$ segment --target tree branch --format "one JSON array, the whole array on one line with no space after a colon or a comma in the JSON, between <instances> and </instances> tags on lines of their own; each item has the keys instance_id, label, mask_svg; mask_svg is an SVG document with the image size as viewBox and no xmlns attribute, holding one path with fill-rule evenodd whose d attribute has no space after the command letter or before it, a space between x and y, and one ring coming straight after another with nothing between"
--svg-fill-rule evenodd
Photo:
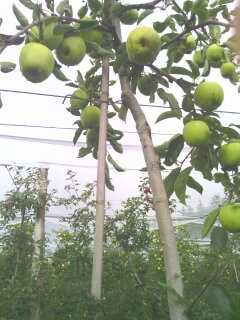
<instances>
[{"instance_id":1,"label":"tree branch","mask_svg":"<svg viewBox=\"0 0 240 320\"><path fill-rule=\"evenodd\" d=\"M132 4L122 5L122 12L132 9L140 10L141 9L154 9L157 4L161 2L164 2L164 0L154 0L156 1L147 2L149 3L136 4Z\"/></svg>"},{"instance_id":2,"label":"tree branch","mask_svg":"<svg viewBox=\"0 0 240 320\"><path fill-rule=\"evenodd\" d=\"M211 276L207 282L208 283L205 283L199 293L193 300L187 309L186 313L188 314L191 310L193 307L211 284L214 280L226 270L228 266L228 264L227 264L221 268L223 269L221 271L219 266L214 273Z\"/></svg>"},{"instance_id":3,"label":"tree branch","mask_svg":"<svg viewBox=\"0 0 240 320\"><path fill-rule=\"evenodd\" d=\"M146 65L150 68L156 73L167 78L170 82L176 82L174 83L178 84L179 79L178 79L164 71L153 65Z\"/></svg>"},{"instance_id":4,"label":"tree branch","mask_svg":"<svg viewBox=\"0 0 240 320\"><path fill-rule=\"evenodd\" d=\"M228 27L233 28L235 25L231 23L226 23L218 21L212 20L210 20L203 23L202 23L189 27L182 32L178 35L168 42L161 46L160 50L167 49L169 46L175 42L179 41L182 37L191 31L203 28L204 27L210 25L216 25Z\"/></svg>"}]
</instances>

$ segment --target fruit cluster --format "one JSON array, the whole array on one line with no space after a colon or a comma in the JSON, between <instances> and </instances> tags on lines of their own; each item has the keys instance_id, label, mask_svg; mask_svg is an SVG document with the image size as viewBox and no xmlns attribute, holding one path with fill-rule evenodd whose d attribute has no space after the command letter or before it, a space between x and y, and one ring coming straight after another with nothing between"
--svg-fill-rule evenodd
<instances>
[{"instance_id":1,"label":"fruit cluster","mask_svg":"<svg viewBox=\"0 0 240 320\"><path fill-rule=\"evenodd\" d=\"M52 51L53 49L59 62L67 66L74 66L79 64L83 59L86 53L90 54L90 50L87 44L94 42L100 45L103 39L103 35L98 26L94 27L81 29L81 23L76 23L70 31L65 33L61 30L58 17L53 16L51 17L47 17L41 21L41 25L33 27L28 31L25 44L21 51L19 60L21 72L28 81L35 83L41 82L47 79L54 70L56 63ZM94 22L90 17L86 17L81 20L83 21Z\"/></svg>"}]
</instances>

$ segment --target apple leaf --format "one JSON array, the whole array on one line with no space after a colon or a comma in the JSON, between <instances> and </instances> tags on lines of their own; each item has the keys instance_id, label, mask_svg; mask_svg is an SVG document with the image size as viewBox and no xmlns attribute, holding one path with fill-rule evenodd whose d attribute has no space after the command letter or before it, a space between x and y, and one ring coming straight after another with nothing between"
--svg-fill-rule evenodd
<instances>
[{"instance_id":1,"label":"apple leaf","mask_svg":"<svg viewBox=\"0 0 240 320\"><path fill-rule=\"evenodd\" d=\"M202 194L203 190L202 186L191 176L190 175L187 181L187 186L195 190L201 194Z\"/></svg>"},{"instance_id":2,"label":"apple leaf","mask_svg":"<svg viewBox=\"0 0 240 320\"><path fill-rule=\"evenodd\" d=\"M211 241L210 245L214 252L219 252L217 253L223 252L227 249L228 241L228 234L226 230L221 227L214 227L210 235Z\"/></svg>"},{"instance_id":3,"label":"apple leaf","mask_svg":"<svg viewBox=\"0 0 240 320\"><path fill-rule=\"evenodd\" d=\"M64 85L75 88L79 88L80 87L76 84L72 82L68 82L70 83L67 83Z\"/></svg>"},{"instance_id":4,"label":"apple leaf","mask_svg":"<svg viewBox=\"0 0 240 320\"><path fill-rule=\"evenodd\" d=\"M231 180L230 179L227 173L227 172L222 173L218 172L220 173L215 173L213 177L214 177L214 181L217 183L221 183L226 190L230 190L232 186Z\"/></svg>"},{"instance_id":5,"label":"apple leaf","mask_svg":"<svg viewBox=\"0 0 240 320\"><path fill-rule=\"evenodd\" d=\"M183 99L182 102L182 109L187 112L189 112L193 110L194 110L194 105L193 96L192 96L188 94L186 94Z\"/></svg>"},{"instance_id":6,"label":"apple leaf","mask_svg":"<svg viewBox=\"0 0 240 320\"><path fill-rule=\"evenodd\" d=\"M210 231L214 224L215 223L220 211L220 208L215 208L217 209L212 210L208 215L205 220L204 223L203 227L201 231L202 238L206 237Z\"/></svg>"},{"instance_id":7,"label":"apple leaf","mask_svg":"<svg viewBox=\"0 0 240 320\"><path fill-rule=\"evenodd\" d=\"M89 49L93 51L94 51L94 53L100 57L108 56L110 57L114 57L114 52L111 50L105 49L100 46L96 43L94 42L86 41Z\"/></svg>"},{"instance_id":8,"label":"apple leaf","mask_svg":"<svg viewBox=\"0 0 240 320\"><path fill-rule=\"evenodd\" d=\"M209 63L207 59L205 59L205 62L203 70L201 75L205 77L207 77L210 73L211 68Z\"/></svg>"},{"instance_id":9,"label":"apple leaf","mask_svg":"<svg viewBox=\"0 0 240 320\"><path fill-rule=\"evenodd\" d=\"M156 75L156 77L158 81L158 83L167 88L169 88L169 82L167 80L160 76Z\"/></svg>"},{"instance_id":10,"label":"apple leaf","mask_svg":"<svg viewBox=\"0 0 240 320\"><path fill-rule=\"evenodd\" d=\"M28 19L25 17L23 13L19 10L15 4L13 4L12 7L12 9L17 19L21 26L25 27L25 26L29 25Z\"/></svg>"},{"instance_id":11,"label":"apple leaf","mask_svg":"<svg viewBox=\"0 0 240 320\"><path fill-rule=\"evenodd\" d=\"M179 174L176 179L174 186L174 190L176 195L180 201L181 203L186 204L186 191L187 183L189 179L189 176L193 168L191 167L187 167L181 172Z\"/></svg>"},{"instance_id":12,"label":"apple leaf","mask_svg":"<svg viewBox=\"0 0 240 320\"><path fill-rule=\"evenodd\" d=\"M165 119L173 118L174 117L180 119L181 119L182 113L181 115L181 111L180 113L178 109L177 111L175 108L175 110L167 111L160 114L156 120L155 123L157 123Z\"/></svg>"},{"instance_id":13,"label":"apple leaf","mask_svg":"<svg viewBox=\"0 0 240 320\"><path fill-rule=\"evenodd\" d=\"M195 1L192 8L192 13L197 15L200 23L206 21L208 19L209 15L208 8L207 10L208 0L207 2L204 0L197 0L199 1Z\"/></svg>"},{"instance_id":14,"label":"apple leaf","mask_svg":"<svg viewBox=\"0 0 240 320\"><path fill-rule=\"evenodd\" d=\"M176 134L170 139L168 149L165 160L165 164L169 166L175 163L178 157L184 146L184 140L182 135L180 134Z\"/></svg>"},{"instance_id":15,"label":"apple leaf","mask_svg":"<svg viewBox=\"0 0 240 320\"><path fill-rule=\"evenodd\" d=\"M95 160L99 159L98 158L98 148L95 146L92 151L92 155Z\"/></svg>"},{"instance_id":16,"label":"apple leaf","mask_svg":"<svg viewBox=\"0 0 240 320\"><path fill-rule=\"evenodd\" d=\"M19 0L19 2L23 4L26 8L33 10L34 9L36 4L31 1L32 0Z\"/></svg>"},{"instance_id":17,"label":"apple leaf","mask_svg":"<svg viewBox=\"0 0 240 320\"><path fill-rule=\"evenodd\" d=\"M192 71L192 75L193 79L197 79L195 78L199 77L200 74L198 66L195 64L190 60L186 60Z\"/></svg>"},{"instance_id":18,"label":"apple leaf","mask_svg":"<svg viewBox=\"0 0 240 320\"><path fill-rule=\"evenodd\" d=\"M114 139L109 139L111 145L114 150L119 153L123 153L123 148L121 144L119 143Z\"/></svg>"},{"instance_id":19,"label":"apple leaf","mask_svg":"<svg viewBox=\"0 0 240 320\"><path fill-rule=\"evenodd\" d=\"M193 5L193 1L187 0L188 1L184 1L183 8L183 10L187 13L191 11Z\"/></svg>"},{"instance_id":20,"label":"apple leaf","mask_svg":"<svg viewBox=\"0 0 240 320\"><path fill-rule=\"evenodd\" d=\"M90 153L91 153L91 148L87 148L84 147L80 148L78 155L78 158L84 157L85 156Z\"/></svg>"},{"instance_id":21,"label":"apple leaf","mask_svg":"<svg viewBox=\"0 0 240 320\"><path fill-rule=\"evenodd\" d=\"M195 86L194 83L192 83L181 78L177 80L177 83L182 89L186 94L189 94L194 87Z\"/></svg>"},{"instance_id":22,"label":"apple leaf","mask_svg":"<svg viewBox=\"0 0 240 320\"><path fill-rule=\"evenodd\" d=\"M109 190L114 191L114 187L112 183L111 182L110 174L109 172L109 168L107 163L106 161L105 174L105 182L106 186Z\"/></svg>"},{"instance_id":23,"label":"apple leaf","mask_svg":"<svg viewBox=\"0 0 240 320\"><path fill-rule=\"evenodd\" d=\"M173 74L177 74L184 75L188 76L192 78L193 76L192 72L185 68L176 66L172 66L170 69L170 73Z\"/></svg>"},{"instance_id":24,"label":"apple leaf","mask_svg":"<svg viewBox=\"0 0 240 320\"><path fill-rule=\"evenodd\" d=\"M212 42L215 43L219 43L220 41L220 40L222 33L220 26L216 25L210 25L209 28L210 35L212 39Z\"/></svg>"},{"instance_id":25,"label":"apple leaf","mask_svg":"<svg viewBox=\"0 0 240 320\"><path fill-rule=\"evenodd\" d=\"M16 64L11 62L0 62L0 68L1 72L6 73L10 72L14 70L16 66Z\"/></svg>"},{"instance_id":26,"label":"apple leaf","mask_svg":"<svg viewBox=\"0 0 240 320\"><path fill-rule=\"evenodd\" d=\"M83 130L82 127L80 127L76 129L73 140L74 145L76 145L77 142Z\"/></svg>"},{"instance_id":27,"label":"apple leaf","mask_svg":"<svg viewBox=\"0 0 240 320\"><path fill-rule=\"evenodd\" d=\"M54 27L53 32L55 34L63 34L74 30L75 29L71 26L66 24L58 24Z\"/></svg>"},{"instance_id":28,"label":"apple leaf","mask_svg":"<svg viewBox=\"0 0 240 320\"><path fill-rule=\"evenodd\" d=\"M54 12L54 0L45 0L46 5L49 10L53 12Z\"/></svg>"},{"instance_id":29,"label":"apple leaf","mask_svg":"<svg viewBox=\"0 0 240 320\"><path fill-rule=\"evenodd\" d=\"M151 15L154 11L154 10L147 9L142 12L141 13L138 18L137 23L138 24L144 20L147 16Z\"/></svg>"},{"instance_id":30,"label":"apple leaf","mask_svg":"<svg viewBox=\"0 0 240 320\"><path fill-rule=\"evenodd\" d=\"M117 163L112 157L110 154L108 154L107 159L112 166L119 172L124 172L125 170L117 164Z\"/></svg>"},{"instance_id":31,"label":"apple leaf","mask_svg":"<svg viewBox=\"0 0 240 320\"><path fill-rule=\"evenodd\" d=\"M61 16L65 15L70 16L72 15L72 8L69 3L69 0L62 0L58 5L56 8L57 13Z\"/></svg>"},{"instance_id":32,"label":"apple leaf","mask_svg":"<svg viewBox=\"0 0 240 320\"><path fill-rule=\"evenodd\" d=\"M163 32L168 26L168 22L167 24L166 20L163 22L158 22L158 21L153 23L153 26L154 30L158 32L159 33Z\"/></svg>"},{"instance_id":33,"label":"apple leaf","mask_svg":"<svg viewBox=\"0 0 240 320\"><path fill-rule=\"evenodd\" d=\"M79 20L79 25L78 29L81 30L86 30L86 29L88 30L96 28L98 26L98 22L96 20L92 19L90 21L90 19L88 20L83 19Z\"/></svg>"},{"instance_id":34,"label":"apple leaf","mask_svg":"<svg viewBox=\"0 0 240 320\"><path fill-rule=\"evenodd\" d=\"M117 104L118 103L116 103L110 98L109 100L110 104L115 111L115 112L119 113L120 109Z\"/></svg>"},{"instance_id":35,"label":"apple leaf","mask_svg":"<svg viewBox=\"0 0 240 320\"><path fill-rule=\"evenodd\" d=\"M165 141L165 142L161 144L154 147L155 152L158 156L160 158L165 158L169 145L169 141Z\"/></svg>"},{"instance_id":36,"label":"apple leaf","mask_svg":"<svg viewBox=\"0 0 240 320\"><path fill-rule=\"evenodd\" d=\"M98 0L87 0L88 5L90 9L94 12L95 12L101 9L102 5L100 1Z\"/></svg>"},{"instance_id":37,"label":"apple leaf","mask_svg":"<svg viewBox=\"0 0 240 320\"><path fill-rule=\"evenodd\" d=\"M153 27L158 33L162 33L167 27L169 27L170 22L171 18L169 17L167 17L163 22L159 22L159 21L153 23Z\"/></svg>"},{"instance_id":38,"label":"apple leaf","mask_svg":"<svg viewBox=\"0 0 240 320\"><path fill-rule=\"evenodd\" d=\"M168 102L170 107L172 108L170 109L179 109L180 111L179 105L177 100L172 93L167 93L164 89L160 88L158 90L157 88L157 93L160 98L165 102L163 103Z\"/></svg>"},{"instance_id":39,"label":"apple leaf","mask_svg":"<svg viewBox=\"0 0 240 320\"><path fill-rule=\"evenodd\" d=\"M212 173L211 172L213 168L212 164L211 159L209 156L209 151L208 146L200 146L202 147L194 148L191 154L191 164L194 168L195 170L199 171L203 174L204 178L210 181L213 179Z\"/></svg>"},{"instance_id":40,"label":"apple leaf","mask_svg":"<svg viewBox=\"0 0 240 320\"><path fill-rule=\"evenodd\" d=\"M183 26L186 22L186 18L181 14L176 14L172 15L172 16L179 26Z\"/></svg>"},{"instance_id":41,"label":"apple leaf","mask_svg":"<svg viewBox=\"0 0 240 320\"><path fill-rule=\"evenodd\" d=\"M113 118L116 114L116 112L108 112L107 115L108 120L109 119Z\"/></svg>"},{"instance_id":42,"label":"apple leaf","mask_svg":"<svg viewBox=\"0 0 240 320\"><path fill-rule=\"evenodd\" d=\"M139 65L134 65L132 68L131 81L130 83L132 92L135 93L136 93L137 86L139 78L140 77L144 67Z\"/></svg>"},{"instance_id":43,"label":"apple leaf","mask_svg":"<svg viewBox=\"0 0 240 320\"><path fill-rule=\"evenodd\" d=\"M59 80L62 81L69 81L69 80L64 74L61 70L61 66L60 68L56 63L53 71L54 76Z\"/></svg>"},{"instance_id":44,"label":"apple leaf","mask_svg":"<svg viewBox=\"0 0 240 320\"><path fill-rule=\"evenodd\" d=\"M240 136L239 132L233 129L234 128L227 127L223 127L222 125L221 130L224 134L228 136L229 139L233 139L236 138L236 139L240 138Z\"/></svg>"},{"instance_id":45,"label":"apple leaf","mask_svg":"<svg viewBox=\"0 0 240 320\"><path fill-rule=\"evenodd\" d=\"M78 14L77 12L79 18L81 19L86 16L88 9L87 3L86 5L82 7L78 10Z\"/></svg>"},{"instance_id":46,"label":"apple leaf","mask_svg":"<svg viewBox=\"0 0 240 320\"><path fill-rule=\"evenodd\" d=\"M164 179L164 182L165 188L169 199L172 194L173 194L174 190L174 186L177 178L181 170L181 168L179 167L174 169L173 169L168 176Z\"/></svg>"}]
</instances>

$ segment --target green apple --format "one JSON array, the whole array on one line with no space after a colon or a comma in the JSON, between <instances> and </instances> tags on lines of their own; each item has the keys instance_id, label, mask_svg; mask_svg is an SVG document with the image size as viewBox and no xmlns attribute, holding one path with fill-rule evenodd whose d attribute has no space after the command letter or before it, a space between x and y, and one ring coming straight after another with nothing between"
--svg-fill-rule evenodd
<instances>
[{"instance_id":1,"label":"green apple","mask_svg":"<svg viewBox=\"0 0 240 320\"><path fill-rule=\"evenodd\" d=\"M84 128L87 129L95 129L99 127L100 119L100 113L101 113L99 108L95 106L88 106L84 108L81 113L81 122Z\"/></svg>"},{"instance_id":2,"label":"green apple","mask_svg":"<svg viewBox=\"0 0 240 320\"><path fill-rule=\"evenodd\" d=\"M194 146L200 145L208 143L210 136L210 130L208 126L204 121L198 120L192 120L185 124L183 131L183 137L184 139L189 145Z\"/></svg>"},{"instance_id":3,"label":"green apple","mask_svg":"<svg viewBox=\"0 0 240 320\"><path fill-rule=\"evenodd\" d=\"M71 108L76 109L82 109L88 104L89 98L89 94L86 89L80 88L76 90L75 90L72 95L70 99Z\"/></svg>"},{"instance_id":4,"label":"green apple","mask_svg":"<svg viewBox=\"0 0 240 320\"><path fill-rule=\"evenodd\" d=\"M150 75L144 74L146 75L141 76L138 81L137 86L138 86L138 90L144 95L149 96L157 90L158 86L158 81Z\"/></svg>"},{"instance_id":5,"label":"green apple","mask_svg":"<svg viewBox=\"0 0 240 320\"><path fill-rule=\"evenodd\" d=\"M196 41L194 37L192 36L194 35L189 34L191 35L188 35L185 39L185 45L186 51L187 53L191 53L196 47Z\"/></svg>"},{"instance_id":6,"label":"green apple","mask_svg":"<svg viewBox=\"0 0 240 320\"><path fill-rule=\"evenodd\" d=\"M160 37L156 31L152 27L139 27L132 31L129 35L127 39L126 47L129 60L134 63L142 65L151 64L156 58L159 52L161 42Z\"/></svg>"},{"instance_id":7,"label":"green apple","mask_svg":"<svg viewBox=\"0 0 240 320\"><path fill-rule=\"evenodd\" d=\"M222 64L220 69L221 75L225 78L233 79L234 75L235 75L236 71L234 63L230 62L226 62Z\"/></svg>"},{"instance_id":8,"label":"green apple","mask_svg":"<svg viewBox=\"0 0 240 320\"><path fill-rule=\"evenodd\" d=\"M235 233L240 232L240 203L227 203L222 207L220 211L219 218L221 224L223 228L232 233Z\"/></svg>"},{"instance_id":9,"label":"green apple","mask_svg":"<svg viewBox=\"0 0 240 320\"><path fill-rule=\"evenodd\" d=\"M240 142L230 142L221 146L219 156L220 154L220 160L222 164L228 167L234 167L240 165Z\"/></svg>"},{"instance_id":10,"label":"green apple","mask_svg":"<svg viewBox=\"0 0 240 320\"><path fill-rule=\"evenodd\" d=\"M99 134L99 130L97 129L88 129L87 132L86 138L86 142L88 147L94 147L98 145Z\"/></svg>"},{"instance_id":11,"label":"green apple","mask_svg":"<svg viewBox=\"0 0 240 320\"><path fill-rule=\"evenodd\" d=\"M66 65L68 66L72 66L76 65L80 63L84 57L86 53L86 46L84 40L78 35L71 35L64 38L64 39L61 44L56 50L56 55L58 59L61 63Z\"/></svg>"},{"instance_id":12,"label":"green apple","mask_svg":"<svg viewBox=\"0 0 240 320\"><path fill-rule=\"evenodd\" d=\"M209 63L212 67L220 67L223 62L225 58L224 53L224 48L217 44L213 44L209 46L206 51L206 57Z\"/></svg>"},{"instance_id":13,"label":"green apple","mask_svg":"<svg viewBox=\"0 0 240 320\"><path fill-rule=\"evenodd\" d=\"M49 48L39 43L32 42L25 45L21 50L19 60L20 68L22 73L27 80L34 83L38 83L43 81L48 78L53 71L55 66L55 61L52 53Z\"/></svg>"},{"instance_id":14,"label":"green apple","mask_svg":"<svg viewBox=\"0 0 240 320\"><path fill-rule=\"evenodd\" d=\"M205 61L205 55L203 51L202 50L198 50L194 52L193 57L193 62L201 68L204 67Z\"/></svg>"},{"instance_id":15,"label":"green apple","mask_svg":"<svg viewBox=\"0 0 240 320\"><path fill-rule=\"evenodd\" d=\"M65 35L61 34L54 33L54 29L58 23L58 18L56 17L49 17L43 21L42 26L42 39L40 39L40 30L38 26L35 26L30 29L28 36L28 41L31 42L39 42L47 46L51 50L55 49L60 45L63 40L64 36Z\"/></svg>"},{"instance_id":16,"label":"green apple","mask_svg":"<svg viewBox=\"0 0 240 320\"><path fill-rule=\"evenodd\" d=\"M138 18L138 11L133 9L125 11L121 14L120 14L119 18L122 23L127 25L131 25L137 22Z\"/></svg>"},{"instance_id":17,"label":"green apple","mask_svg":"<svg viewBox=\"0 0 240 320\"><path fill-rule=\"evenodd\" d=\"M195 103L201 108L206 111L212 111L219 107L222 103L224 98L224 92L222 88L217 82L203 81L197 87L194 93L194 95Z\"/></svg>"}]
</instances>

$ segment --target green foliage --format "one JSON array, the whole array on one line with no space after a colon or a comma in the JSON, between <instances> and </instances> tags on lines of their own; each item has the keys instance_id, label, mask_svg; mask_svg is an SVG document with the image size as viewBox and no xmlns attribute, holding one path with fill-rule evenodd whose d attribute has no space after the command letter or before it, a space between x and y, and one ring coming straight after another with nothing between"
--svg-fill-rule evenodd
<instances>
[{"instance_id":1,"label":"green foliage","mask_svg":"<svg viewBox=\"0 0 240 320\"><path fill-rule=\"evenodd\" d=\"M68 218L63 220L68 223L69 229L58 231L55 249L48 252L43 263L44 286L40 292L36 292L35 284L31 276L31 268L33 244L32 239L33 224L26 219L20 224L7 224L1 234L0 273L1 286L0 291L0 313L4 320L17 319L29 319L32 304L40 293L41 299L41 319L50 320L55 317L61 320L72 319L80 319L91 320L96 319L96 314L100 319L107 320L111 318L128 320L141 317L145 320L158 318L169 320L167 301L167 287L164 272L164 247L160 240L159 233L148 221L152 219L151 208L151 192L147 179L143 179L139 186L139 195L126 200L114 215L108 215L105 222L103 298L101 302L96 302L91 298L90 291L92 260L92 246L94 237L95 213L94 185L89 184L80 192L80 186L73 171L69 171L66 177L66 183L65 187L66 195L60 197L56 192L51 198L52 204L58 208L66 208L70 214ZM176 230L178 245L185 284L185 292L189 317L193 319L208 320L237 319L239 304L238 283L233 269L234 264L238 274L239 255L236 249L240 239L237 235L227 238L222 228L217 228L211 235L211 246L203 247L192 241L184 226L179 226ZM12 174L15 182L28 184L28 192L32 193L34 189L32 170L23 179L24 171ZM199 293L203 288L207 289L199 298ZM10 191L7 198L14 192Z\"/></svg>"},{"instance_id":2,"label":"green foliage","mask_svg":"<svg viewBox=\"0 0 240 320\"><path fill-rule=\"evenodd\" d=\"M158 98L169 107L169 110L160 113L156 119L156 123L172 118L175 118L185 123L190 120L201 119L207 122L212 133L208 145L194 148L188 156L193 170L200 171L203 177L208 180L216 180L217 175L224 174L224 179L217 179L226 189L228 176L231 170L222 166L218 151L221 144L225 141L239 137L239 131L222 125L220 121L216 119L216 113L199 110L195 107L194 94L196 86L211 73L211 65L205 56L207 48L213 44L217 44L221 47L226 47L222 35L229 30L230 13L231 1L215 1L211 2L203 0L185 1L181 4L174 2L168 4L165 9L166 17L153 22L153 28L160 34L161 42L160 54L163 58L160 69L154 65L136 65L128 60L125 43L120 43L116 36L113 26L105 24L104 20L113 10L113 15L118 16L129 9L122 3L117 3L111 7L108 2L104 5L98 0L85 1L78 9L78 21L73 16L72 7L69 0L62 0L56 5L52 0L46 0L45 3L48 9L57 16L59 20L54 32L67 35L81 31L88 32L96 31L101 33L102 44L88 41L86 36L87 54L92 64L89 70L82 76L78 70L76 82L69 80L61 69L61 65L56 63L53 73L59 81L69 81L66 85L74 87L87 87L89 92L89 104L100 106L101 81L102 77L99 71L101 67L101 57L108 57L115 73L126 72L129 78L131 88L134 93L139 79L144 72L156 80ZM165 158L164 165L168 167L178 163L184 152L184 143L180 133L170 139L166 149L159 157ZM43 15L41 4L37 5L30 0L20 0L21 4L33 11L33 20L46 18L46 11ZM121 137L115 134L114 129L108 127L107 138L115 152L123 153L123 149L120 143ZM155 6L148 4L140 4L136 7L139 13L138 24L155 12ZM126 122L128 107L123 103L120 108L116 103L111 103L114 113L109 109L109 115L113 118L117 116ZM26 27L30 23L17 6L13 4L13 11L21 27ZM20 43L24 40L24 33L22 37L13 39L7 35L2 35L2 47ZM91 153L97 159L98 145L89 147L84 147L79 150L79 156L83 157ZM202 53L204 57L203 64L199 67L194 61L194 51L190 57L192 49ZM201 193L203 188L191 177L187 180L186 185ZM234 61L235 53L230 46L224 52L224 59L230 62ZM10 72L16 67L13 63L1 62L1 72ZM73 139L75 145L80 136L86 136L86 132L79 126ZM236 196L237 183L232 179L228 186L232 191L232 197ZM176 97L174 85L183 92L182 100ZM191 35L194 40L194 46L189 48L186 40ZM67 108L76 117L80 117L80 111ZM153 91L149 96L149 100L152 104L156 98ZM184 191L179 198L184 202L186 196ZM238 74L235 79L230 81L236 85ZM184 162L181 171L185 171L186 167ZM116 83L110 79L110 84ZM113 101L110 96L109 101ZM226 25L221 24L225 21Z\"/></svg>"}]
</instances>

